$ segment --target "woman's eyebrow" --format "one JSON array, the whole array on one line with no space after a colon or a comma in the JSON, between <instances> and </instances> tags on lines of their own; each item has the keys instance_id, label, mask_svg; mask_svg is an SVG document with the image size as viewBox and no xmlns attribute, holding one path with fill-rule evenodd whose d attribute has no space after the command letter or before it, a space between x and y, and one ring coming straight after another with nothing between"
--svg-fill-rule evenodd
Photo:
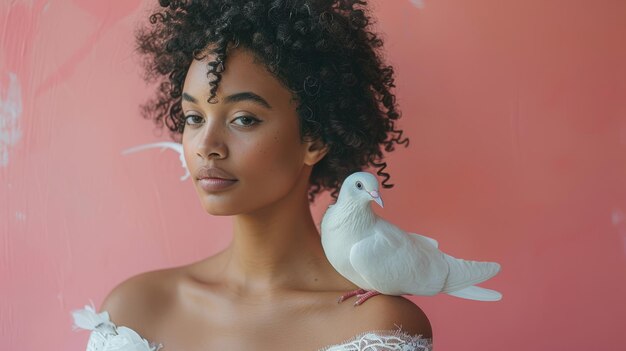
<instances>
[{"instance_id":1,"label":"woman's eyebrow","mask_svg":"<svg viewBox=\"0 0 626 351\"><path fill-rule=\"evenodd\" d=\"M226 103L232 103L241 101L245 101L247 100L259 104L268 109L272 108L266 100L260 96L252 92L240 92L226 97L225 100Z\"/></svg>"},{"instance_id":2,"label":"woman's eyebrow","mask_svg":"<svg viewBox=\"0 0 626 351\"><path fill-rule=\"evenodd\" d=\"M183 91L182 98L184 100L192 103L196 103L198 102L197 99L190 95L184 92Z\"/></svg>"},{"instance_id":3,"label":"woman's eyebrow","mask_svg":"<svg viewBox=\"0 0 626 351\"><path fill-rule=\"evenodd\" d=\"M243 101L250 101L260 105L268 109L272 109L271 105L262 97L252 92L241 92L234 94L230 95L225 98L225 103L233 103ZM183 100L188 101L197 104L198 100L192 96L184 92L183 92L182 96Z\"/></svg>"}]
</instances>

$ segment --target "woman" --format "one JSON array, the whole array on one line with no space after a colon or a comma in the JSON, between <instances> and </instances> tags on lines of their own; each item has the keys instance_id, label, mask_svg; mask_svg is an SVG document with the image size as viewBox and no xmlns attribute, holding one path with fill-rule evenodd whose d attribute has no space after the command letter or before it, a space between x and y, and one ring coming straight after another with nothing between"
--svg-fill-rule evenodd
<instances>
[{"instance_id":1,"label":"woman","mask_svg":"<svg viewBox=\"0 0 626 351\"><path fill-rule=\"evenodd\" d=\"M338 296L358 288L335 271L326 258L308 205L321 190L330 190L335 197L343 179L352 172L374 165L385 178L382 148L391 152L395 144L405 143L395 125L398 114L393 93L393 68L384 64L379 51L383 42L368 29L370 20L365 1L295 0L252 1L160 1L161 9L151 16L151 24L137 31L139 51L146 56L147 79L162 79L156 98L145 105L145 115L167 125L175 139L183 143L184 156L202 206L209 214L233 216L233 241L224 251L193 264L140 274L119 284L105 299L100 316L89 343L94 351L116 333L137 341L136 350L148 349L141 337L161 345L161 351L228 350L359 350L376 343L375 350L431 350L432 333L429 321L421 309L403 297L379 295L358 307L346 302L337 304ZM206 228L206 235L217 235Z\"/></svg>"}]
</instances>

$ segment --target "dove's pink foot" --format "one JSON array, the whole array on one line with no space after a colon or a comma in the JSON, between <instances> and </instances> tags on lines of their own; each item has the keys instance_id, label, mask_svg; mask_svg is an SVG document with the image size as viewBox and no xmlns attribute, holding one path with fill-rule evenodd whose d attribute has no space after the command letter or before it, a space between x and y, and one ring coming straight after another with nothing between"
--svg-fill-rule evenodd
<instances>
[{"instance_id":1,"label":"dove's pink foot","mask_svg":"<svg viewBox=\"0 0 626 351\"><path fill-rule=\"evenodd\" d=\"M365 294L367 291L363 289L358 289L349 292L343 295L338 298L337 302L340 303L353 296L358 295Z\"/></svg>"},{"instance_id":2,"label":"dove's pink foot","mask_svg":"<svg viewBox=\"0 0 626 351\"><path fill-rule=\"evenodd\" d=\"M374 290L357 289L349 292L343 295L338 299L338 303L340 303L353 296L357 296L357 300L354 305L355 306L361 305L364 302L368 299L372 297L380 294L380 293Z\"/></svg>"},{"instance_id":3,"label":"dove's pink foot","mask_svg":"<svg viewBox=\"0 0 626 351\"><path fill-rule=\"evenodd\" d=\"M381 294L380 292L373 290L369 290L364 293L360 294L357 294L357 296L358 300L354 303L354 306L356 306L360 305L368 299L374 296Z\"/></svg>"}]
</instances>

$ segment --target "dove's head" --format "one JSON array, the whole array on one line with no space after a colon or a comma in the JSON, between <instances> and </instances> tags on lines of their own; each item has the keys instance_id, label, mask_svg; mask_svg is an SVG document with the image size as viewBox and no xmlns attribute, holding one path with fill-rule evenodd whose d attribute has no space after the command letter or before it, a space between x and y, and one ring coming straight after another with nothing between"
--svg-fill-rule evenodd
<instances>
[{"instance_id":1,"label":"dove's head","mask_svg":"<svg viewBox=\"0 0 626 351\"><path fill-rule=\"evenodd\" d=\"M383 202L379 192L379 187L377 178L373 174L366 172L356 172L347 177L344 181L340 189L339 200L356 201L356 202L369 203L369 201L374 201L383 208Z\"/></svg>"}]
</instances>

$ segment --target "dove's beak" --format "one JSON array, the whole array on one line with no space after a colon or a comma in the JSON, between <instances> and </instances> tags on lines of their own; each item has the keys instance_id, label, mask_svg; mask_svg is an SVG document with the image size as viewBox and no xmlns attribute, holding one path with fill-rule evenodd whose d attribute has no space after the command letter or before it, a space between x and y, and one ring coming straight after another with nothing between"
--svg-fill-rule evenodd
<instances>
[{"instance_id":1,"label":"dove's beak","mask_svg":"<svg viewBox=\"0 0 626 351\"><path fill-rule=\"evenodd\" d=\"M383 204L383 200L382 199L377 191L372 191L368 193L372 196L372 199L379 205L383 208L384 208Z\"/></svg>"}]
</instances>

